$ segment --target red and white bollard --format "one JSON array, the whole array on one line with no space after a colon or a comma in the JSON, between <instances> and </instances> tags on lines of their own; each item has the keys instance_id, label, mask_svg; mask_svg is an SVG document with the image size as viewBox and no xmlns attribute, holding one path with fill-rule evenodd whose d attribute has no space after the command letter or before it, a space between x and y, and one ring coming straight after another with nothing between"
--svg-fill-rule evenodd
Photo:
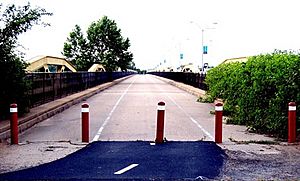
<instances>
[{"instance_id":1,"label":"red and white bollard","mask_svg":"<svg viewBox=\"0 0 300 181\"><path fill-rule=\"evenodd\" d=\"M11 144L18 144L18 117L17 104L11 104L10 107L10 115L11 113L10 121L11 137Z\"/></svg>"},{"instance_id":2,"label":"red and white bollard","mask_svg":"<svg viewBox=\"0 0 300 181\"><path fill-rule=\"evenodd\" d=\"M221 103L217 103L215 106L215 142L218 143L222 143L222 124L223 108L223 104Z\"/></svg>"},{"instance_id":3,"label":"red and white bollard","mask_svg":"<svg viewBox=\"0 0 300 181\"><path fill-rule=\"evenodd\" d=\"M82 106L81 110L82 116L82 142L87 142L88 144L89 140L89 104L85 103L83 103Z\"/></svg>"},{"instance_id":4,"label":"red and white bollard","mask_svg":"<svg viewBox=\"0 0 300 181\"><path fill-rule=\"evenodd\" d=\"M156 138L155 143L159 144L163 143L164 139L164 125L165 109L165 104L164 102L160 102L158 103L157 112L157 123Z\"/></svg>"},{"instance_id":5,"label":"red and white bollard","mask_svg":"<svg viewBox=\"0 0 300 181\"><path fill-rule=\"evenodd\" d=\"M296 104L295 102L291 102L287 105L289 106L288 111L288 143L294 143L296 140Z\"/></svg>"}]
</instances>

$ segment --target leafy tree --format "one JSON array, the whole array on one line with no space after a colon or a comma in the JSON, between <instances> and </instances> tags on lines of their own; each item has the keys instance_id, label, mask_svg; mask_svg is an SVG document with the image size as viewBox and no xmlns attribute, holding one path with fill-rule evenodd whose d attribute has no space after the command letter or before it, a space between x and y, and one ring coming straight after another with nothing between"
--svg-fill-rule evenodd
<instances>
[{"instance_id":1,"label":"leafy tree","mask_svg":"<svg viewBox=\"0 0 300 181\"><path fill-rule=\"evenodd\" d=\"M25 78L26 74L25 73L26 64L22 58L22 53L15 50L19 45L17 39L20 34L24 33L28 30L34 25L43 25L47 26L48 24L41 22L41 17L51 15L51 13L46 12L46 10L42 8L38 8L32 9L29 3L22 7L16 7L15 5L11 5L4 9L2 4L0 4L0 70L1 83L0 90L0 112L1 118L8 114L9 104L14 102L18 104L19 112L23 113L28 105L28 98L26 94L29 85Z\"/></svg>"},{"instance_id":2,"label":"leafy tree","mask_svg":"<svg viewBox=\"0 0 300 181\"><path fill-rule=\"evenodd\" d=\"M134 62L130 62L128 68L132 70L137 70L136 66Z\"/></svg>"},{"instance_id":3,"label":"leafy tree","mask_svg":"<svg viewBox=\"0 0 300 181\"><path fill-rule=\"evenodd\" d=\"M77 70L86 70L93 64L92 59L90 59L91 56L88 47L87 41L84 36L79 25L75 25L75 29L69 34L69 36L64 44L63 55L67 57L76 67Z\"/></svg>"},{"instance_id":4,"label":"leafy tree","mask_svg":"<svg viewBox=\"0 0 300 181\"><path fill-rule=\"evenodd\" d=\"M79 26L77 24L74 30L70 34L70 36L65 43L63 55L67 57L73 64L81 70L86 70L94 63L98 63L103 64L107 71L115 71L119 68L123 71L130 67L131 63L133 59L133 54L129 50L130 46L130 42L128 38L123 38L121 34L121 30L117 26L116 22L112 20L111 20L106 16L96 22L93 22L89 27L87 31L87 38L84 37Z\"/></svg>"}]
</instances>

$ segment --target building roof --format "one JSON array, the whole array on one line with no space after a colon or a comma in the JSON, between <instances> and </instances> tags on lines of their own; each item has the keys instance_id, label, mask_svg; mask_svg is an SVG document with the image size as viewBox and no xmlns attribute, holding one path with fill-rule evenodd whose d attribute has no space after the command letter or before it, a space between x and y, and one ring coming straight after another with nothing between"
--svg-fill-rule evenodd
<instances>
[{"instance_id":1,"label":"building roof","mask_svg":"<svg viewBox=\"0 0 300 181\"><path fill-rule=\"evenodd\" d=\"M105 68L100 64L93 64L88 70L88 72L105 72Z\"/></svg>"},{"instance_id":2,"label":"building roof","mask_svg":"<svg viewBox=\"0 0 300 181\"><path fill-rule=\"evenodd\" d=\"M75 66L70 63L69 61L64 58L59 57L47 56L38 56L33 58L26 62L30 64L29 65L26 69L28 72L33 72L37 70L38 70L46 65L61 65L67 67L70 71L75 72L76 72Z\"/></svg>"},{"instance_id":3,"label":"building roof","mask_svg":"<svg viewBox=\"0 0 300 181\"><path fill-rule=\"evenodd\" d=\"M239 57L235 58L225 59L222 63L222 64L226 63L241 62L246 62L248 59L248 57Z\"/></svg>"}]
</instances>

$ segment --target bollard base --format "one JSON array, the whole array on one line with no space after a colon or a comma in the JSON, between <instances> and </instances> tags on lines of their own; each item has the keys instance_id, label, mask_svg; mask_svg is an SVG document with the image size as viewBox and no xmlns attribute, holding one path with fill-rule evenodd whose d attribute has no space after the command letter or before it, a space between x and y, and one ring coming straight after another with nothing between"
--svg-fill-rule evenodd
<instances>
[{"instance_id":1,"label":"bollard base","mask_svg":"<svg viewBox=\"0 0 300 181\"><path fill-rule=\"evenodd\" d=\"M155 144L162 144L167 142L167 139L165 138L161 139L160 141L160 139L156 139L155 142Z\"/></svg>"},{"instance_id":2,"label":"bollard base","mask_svg":"<svg viewBox=\"0 0 300 181\"><path fill-rule=\"evenodd\" d=\"M164 143L163 139L162 141L160 140L155 140L155 144L163 144Z\"/></svg>"}]
</instances>

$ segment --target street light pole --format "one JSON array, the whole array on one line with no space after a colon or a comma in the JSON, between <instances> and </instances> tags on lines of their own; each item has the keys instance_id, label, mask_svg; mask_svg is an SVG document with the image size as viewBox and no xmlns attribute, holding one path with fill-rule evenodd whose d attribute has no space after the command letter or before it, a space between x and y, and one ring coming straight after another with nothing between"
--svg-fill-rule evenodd
<instances>
[{"instance_id":1,"label":"street light pole","mask_svg":"<svg viewBox=\"0 0 300 181\"><path fill-rule=\"evenodd\" d=\"M204 52L203 46L204 48L204 29L201 29L202 33L202 51L201 49L202 54L201 65L201 71L203 72L204 71L203 68L204 54L203 50Z\"/></svg>"},{"instance_id":2,"label":"street light pole","mask_svg":"<svg viewBox=\"0 0 300 181\"><path fill-rule=\"evenodd\" d=\"M201 31L202 35L201 34L202 38L202 41L201 46L202 44L201 50L202 48L201 53L202 51L201 56L201 71L204 72L204 63L203 65L204 59L204 30L207 29L216 29L214 28L201 28L198 23L194 22L195 21L190 21L191 24L195 24ZM213 25L217 25L219 23L215 22L214 21Z\"/></svg>"}]
</instances>

